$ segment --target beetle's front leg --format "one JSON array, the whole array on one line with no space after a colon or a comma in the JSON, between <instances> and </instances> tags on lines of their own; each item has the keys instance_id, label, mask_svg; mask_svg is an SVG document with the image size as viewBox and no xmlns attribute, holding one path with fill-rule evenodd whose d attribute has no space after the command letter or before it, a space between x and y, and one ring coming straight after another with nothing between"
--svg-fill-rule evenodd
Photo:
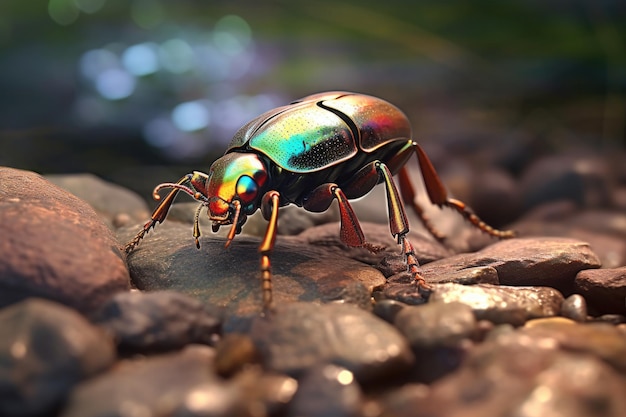
<instances>
[{"instance_id":1,"label":"beetle's front leg","mask_svg":"<svg viewBox=\"0 0 626 417\"><path fill-rule=\"evenodd\" d=\"M259 247L259 251L261 256L260 266L262 277L263 305L264 310L267 314L273 307L271 271L271 266L270 255L274 247L277 231L277 226L280 198L280 194L273 190L266 193L263 198L261 204L261 211L264 218L269 222L265 233L264 238Z\"/></svg>"},{"instance_id":2,"label":"beetle's front leg","mask_svg":"<svg viewBox=\"0 0 626 417\"><path fill-rule=\"evenodd\" d=\"M162 223L165 219L172 204L181 188L174 188L169 193L156 208L152 214L151 219L143 227L132 240L125 245L124 250L128 255L139 243L148 232L158 223ZM181 178L175 185L184 188L184 184L191 178L191 173ZM154 193L154 199L160 199L158 194Z\"/></svg>"},{"instance_id":3,"label":"beetle's front leg","mask_svg":"<svg viewBox=\"0 0 626 417\"><path fill-rule=\"evenodd\" d=\"M386 189L388 206L388 210L391 234L397 238L399 244L401 245L408 271L411 275L417 286L419 291L424 297L428 297L432 291L432 288L419 273L419 264L412 244L408 238L409 226L403 203L393 180L391 172L387 166L381 162L375 162L375 168L384 181Z\"/></svg>"}]
</instances>

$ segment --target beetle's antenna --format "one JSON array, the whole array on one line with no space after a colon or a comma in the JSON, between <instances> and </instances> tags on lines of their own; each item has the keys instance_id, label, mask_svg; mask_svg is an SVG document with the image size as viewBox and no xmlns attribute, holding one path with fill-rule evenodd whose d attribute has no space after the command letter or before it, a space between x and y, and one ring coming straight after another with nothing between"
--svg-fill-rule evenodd
<instances>
[{"instance_id":1,"label":"beetle's antenna","mask_svg":"<svg viewBox=\"0 0 626 417\"><path fill-rule=\"evenodd\" d=\"M208 200L204 195L200 193L195 191L189 187L181 184L173 183L162 183L155 187L153 191L153 198L160 201L161 197L158 193L161 189L167 188L171 188L179 190L184 192L189 195L193 198L200 201L207 202Z\"/></svg>"}]
</instances>

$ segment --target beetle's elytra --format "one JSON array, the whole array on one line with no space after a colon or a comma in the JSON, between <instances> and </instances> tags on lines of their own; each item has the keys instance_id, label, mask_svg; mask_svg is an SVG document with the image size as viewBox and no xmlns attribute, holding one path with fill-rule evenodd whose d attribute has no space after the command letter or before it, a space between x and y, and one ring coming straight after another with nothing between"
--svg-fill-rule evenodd
<instances>
[{"instance_id":1,"label":"beetle's elytra","mask_svg":"<svg viewBox=\"0 0 626 417\"><path fill-rule=\"evenodd\" d=\"M200 233L197 219L205 206L215 232L223 225L230 225L225 247L239 233L248 216L260 208L268 224L260 248L264 308L271 308L272 301L270 256L276 236L279 207L294 204L314 212L325 211L336 198L341 216L340 236L345 245L376 250L366 240L349 200L363 196L379 183L385 183L391 233L401 246L408 269L420 290L428 294L430 287L420 275L412 244L407 237L409 229L404 204L412 208L432 235L439 240L444 239L425 217L421 208L415 201L415 194L405 164L412 154L416 154L430 201L439 206L447 206L457 211L475 227L490 235L501 238L513 237L514 232L496 230L483 222L462 202L448 197L447 192L425 152L412 140L410 123L404 113L390 103L376 97L346 92L327 92L309 96L262 114L245 125L236 133L224 155L213 163L208 173L195 171L182 177L177 183L162 183L153 192L154 199L160 199L158 191L164 188L172 189L153 212L151 219L124 248L129 254L151 228L165 220L169 209L179 191L185 192L201 203L196 212L193 233L198 248ZM399 191L392 177L398 173Z\"/></svg>"}]
</instances>

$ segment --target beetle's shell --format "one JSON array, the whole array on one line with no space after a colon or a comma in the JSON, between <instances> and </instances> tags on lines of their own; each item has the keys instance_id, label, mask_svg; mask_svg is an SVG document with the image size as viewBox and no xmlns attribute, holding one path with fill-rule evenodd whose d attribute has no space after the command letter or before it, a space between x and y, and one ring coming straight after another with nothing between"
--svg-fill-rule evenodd
<instances>
[{"instance_id":1,"label":"beetle's shell","mask_svg":"<svg viewBox=\"0 0 626 417\"><path fill-rule=\"evenodd\" d=\"M229 151L239 148L248 148L263 154L280 167L291 172L301 174L323 170L351 159L360 151L370 153L392 142L405 142L411 138L411 127L404 113L390 103L375 97L345 92L331 92L308 96L289 105L270 110L256 118L241 128L235 135L229 147Z\"/></svg>"}]
</instances>

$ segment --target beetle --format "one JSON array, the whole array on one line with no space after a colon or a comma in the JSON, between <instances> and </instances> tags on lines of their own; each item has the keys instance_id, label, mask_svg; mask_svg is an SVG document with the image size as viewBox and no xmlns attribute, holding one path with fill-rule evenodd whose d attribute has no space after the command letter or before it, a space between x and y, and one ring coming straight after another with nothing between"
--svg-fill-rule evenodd
<instances>
[{"instance_id":1,"label":"beetle","mask_svg":"<svg viewBox=\"0 0 626 417\"><path fill-rule=\"evenodd\" d=\"M367 242L349 200L362 197L380 182L385 184L390 231L401 247L407 268L422 295L427 296L432 289L419 273L419 266L413 246L407 236L409 228L404 204L412 208L430 233L439 241L445 239L429 221L415 199L415 192L405 165L412 154L416 155L429 199L433 204L454 209L479 230L498 238L514 237L514 231L495 229L485 223L463 202L449 197L443 184L422 147L412 139L411 128L408 118L399 108L379 98L355 93L335 91L311 95L264 113L247 123L236 132L224 155L214 162L207 173L195 171L182 177L177 183L160 183L153 191L154 200L160 200L159 190L172 189L155 209L150 219L125 247L125 252L130 253L156 224L164 221L177 194L182 191L201 203L195 213L193 236L198 249L200 233L198 221L202 209L206 208L214 233L222 226L230 225L224 247L229 246L250 215L260 209L268 225L259 247L264 309L272 308L271 262L270 257L276 237L279 207L294 204L312 212L323 212L337 199L340 215L340 240L349 247L363 247L375 252L379 248ZM399 192L394 179L397 173Z\"/></svg>"}]
</instances>

